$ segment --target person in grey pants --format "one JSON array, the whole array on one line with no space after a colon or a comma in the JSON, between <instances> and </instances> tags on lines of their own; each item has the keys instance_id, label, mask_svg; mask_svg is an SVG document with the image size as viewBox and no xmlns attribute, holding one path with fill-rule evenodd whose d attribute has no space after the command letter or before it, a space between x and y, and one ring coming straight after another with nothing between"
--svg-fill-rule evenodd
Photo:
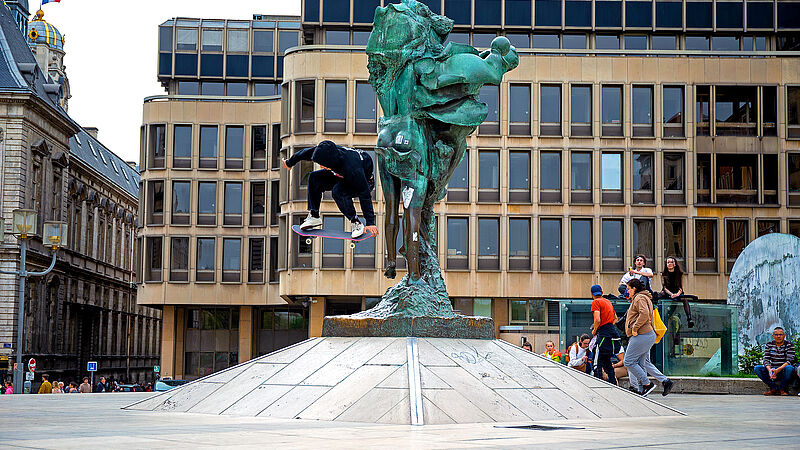
<instances>
[{"instance_id":1,"label":"person in grey pants","mask_svg":"<svg viewBox=\"0 0 800 450\"><path fill-rule=\"evenodd\" d=\"M633 279L627 282L629 298L631 302L626 318L625 330L629 340L624 359L624 364L627 369L632 390L645 396L654 390L656 385L647 378L648 371L665 386L663 396L668 394L673 382L666 377L650 362L649 357L650 350L655 343L656 337L653 321L653 308L650 294L645 288L644 284L639 279Z\"/></svg>"}]
</instances>

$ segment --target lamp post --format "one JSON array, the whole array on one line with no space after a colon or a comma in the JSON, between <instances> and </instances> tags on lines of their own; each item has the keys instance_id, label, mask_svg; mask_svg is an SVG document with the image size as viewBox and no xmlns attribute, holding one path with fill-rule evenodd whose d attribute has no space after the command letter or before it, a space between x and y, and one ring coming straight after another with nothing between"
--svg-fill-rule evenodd
<instances>
[{"instance_id":1,"label":"lamp post","mask_svg":"<svg viewBox=\"0 0 800 450\"><path fill-rule=\"evenodd\" d=\"M19 283L17 333L15 352L15 363L13 377L14 393L19 394L23 392L23 365L22 358L24 338L24 328L25 284L27 276L43 276L51 272L55 265L57 250L62 246L66 244L67 226L64 222L44 222L43 227L43 234L42 241L44 245L52 249L52 260L49 267L45 270L40 272L28 272L26 266L27 240L34 236L36 228L36 212L28 209L18 209L13 211L12 228L11 234L15 235L20 245L20 265L18 271L8 271L0 270L0 273L18 275L20 279ZM0 233L0 243L4 237L4 221L0 221L2 225Z\"/></svg>"}]
</instances>

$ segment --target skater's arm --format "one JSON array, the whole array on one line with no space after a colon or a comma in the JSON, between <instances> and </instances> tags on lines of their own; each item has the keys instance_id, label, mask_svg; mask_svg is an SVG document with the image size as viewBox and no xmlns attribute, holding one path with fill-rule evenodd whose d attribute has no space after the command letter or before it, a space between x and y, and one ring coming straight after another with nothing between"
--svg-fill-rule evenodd
<instances>
[{"instance_id":1,"label":"skater's arm","mask_svg":"<svg viewBox=\"0 0 800 450\"><path fill-rule=\"evenodd\" d=\"M299 162L305 160L311 160L311 157L316 147L310 147L297 151L287 160L285 160L285 164L289 169Z\"/></svg>"},{"instance_id":2,"label":"skater's arm","mask_svg":"<svg viewBox=\"0 0 800 450\"><path fill-rule=\"evenodd\" d=\"M600 325L601 318L599 310L594 310L593 313L593 323L592 334L596 336L598 329Z\"/></svg>"}]
</instances>

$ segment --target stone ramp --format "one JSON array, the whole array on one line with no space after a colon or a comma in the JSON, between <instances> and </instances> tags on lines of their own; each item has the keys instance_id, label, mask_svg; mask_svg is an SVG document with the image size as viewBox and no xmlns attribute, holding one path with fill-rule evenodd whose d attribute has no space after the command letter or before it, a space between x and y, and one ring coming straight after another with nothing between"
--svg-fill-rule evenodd
<instances>
[{"instance_id":1,"label":"stone ramp","mask_svg":"<svg viewBox=\"0 0 800 450\"><path fill-rule=\"evenodd\" d=\"M383 337L324 337L313 338L214 374L125 407L132 410L179 411L197 413L393 424L432 424L527 421L621 417L677 416L680 412L534 354L501 340Z\"/></svg>"}]
</instances>

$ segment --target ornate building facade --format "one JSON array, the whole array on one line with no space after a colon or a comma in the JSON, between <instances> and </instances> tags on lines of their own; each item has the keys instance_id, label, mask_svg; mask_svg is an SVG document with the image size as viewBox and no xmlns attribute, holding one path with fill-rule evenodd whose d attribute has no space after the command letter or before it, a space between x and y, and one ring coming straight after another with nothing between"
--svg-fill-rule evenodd
<instances>
[{"instance_id":1,"label":"ornate building facade","mask_svg":"<svg viewBox=\"0 0 800 450\"><path fill-rule=\"evenodd\" d=\"M54 270L44 277L29 277L26 287L24 360L36 358L39 372L48 372L53 380L71 381L86 374L87 361L98 361L98 375L133 381L152 379L159 352L160 311L137 305L134 281L134 262L139 175L135 166L123 161L97 140L96 129L83 128L68 116L65 108L68 89L63 63L63 41L57 29L43 21L41 15L21 30L9 8L0 7L0 157L0 216L9 220L14 209L25 208L37 211L37 229L29 244L27 270L38 271L48 267L52 254L41 245L42 222L49 220L64 221L68 227L68 242L58 253ZM10 369L16 349L18 276L0 275L0 357L3 371ZM17 270L19 266L19 247L15 238L7 235L0 248L0 264L4 270ZM44 40L31 32L45 30L52 35Z\"/></svg>"}]
</instances>

